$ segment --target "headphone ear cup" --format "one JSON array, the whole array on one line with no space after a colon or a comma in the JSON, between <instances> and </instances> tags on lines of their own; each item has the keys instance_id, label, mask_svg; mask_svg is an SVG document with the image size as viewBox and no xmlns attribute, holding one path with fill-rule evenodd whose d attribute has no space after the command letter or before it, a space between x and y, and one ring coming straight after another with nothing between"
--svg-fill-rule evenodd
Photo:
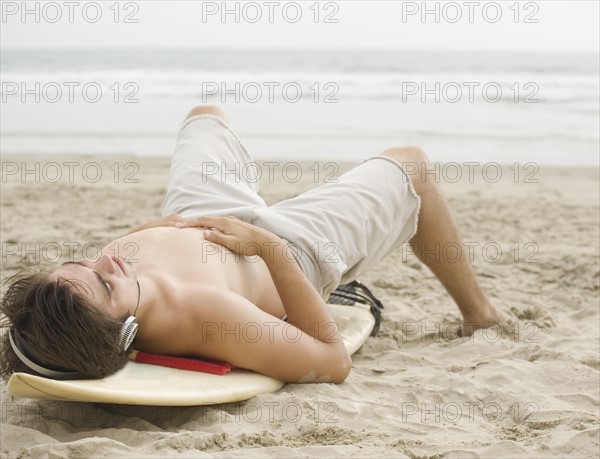
<instances>
[{"instance_id":1,"label":"headphone ear cup","mask_svg":"<svg viewBox=\"0 0 600 459\"><path fill-rule=\"evenodd\" d=\"M124 322L119 336L120 348L121 352L125 352L129 351L134 339L138 329L138 325L134 316L130 316Z\"/></svg>"}]
</instances>

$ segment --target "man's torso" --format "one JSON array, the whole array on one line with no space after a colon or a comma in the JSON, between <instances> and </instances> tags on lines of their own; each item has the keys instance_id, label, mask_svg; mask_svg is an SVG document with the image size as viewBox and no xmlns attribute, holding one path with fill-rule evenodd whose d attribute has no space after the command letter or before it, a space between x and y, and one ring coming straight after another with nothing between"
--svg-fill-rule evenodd
<instances>
[{"instance_id":1,"label":"man's torso","mask_svg":"<svg viewBox=\"0 0 600 459\"><path fill-rule=\"evenodd\" d=\"M152 342L163 341L157 336L169 331L175 321L185 320L189 307L203 308L202 288L215 288L233 292L242 296L264 311L281 319L285 311L265 262L258 256L249 257L234 253L220 245L203 239L201 230L197 228L180 229L169 227L160 227L143 230L126 236L109 243L101 253L125 258L135 267L137 275L150 278L157 289L157 301L153 306L152 328L154 332ZM170 351L161 347L147 351ZM199 311L189 311L190 317ZM141 330L141 339L146 333Z\"/></svg>"}]
</instances>

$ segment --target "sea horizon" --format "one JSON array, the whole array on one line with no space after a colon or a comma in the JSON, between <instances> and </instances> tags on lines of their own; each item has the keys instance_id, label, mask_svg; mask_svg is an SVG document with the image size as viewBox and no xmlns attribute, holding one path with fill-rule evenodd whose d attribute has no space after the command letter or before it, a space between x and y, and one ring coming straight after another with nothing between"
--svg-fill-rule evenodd
<instances>
[{"instance_id":1,"label":"sea horizon","mask_svg":"<svg viewBox=\"0 0 600 459\"><path fill-rule=\"evenodd\" d=\"M130 154L136 156L170 156L178 127L191 107L208 103L222 106L230 115L232 127L256 158L356 160L402 144L420 144L436 161L491 161L507 165L518 161L552 165L599 165L599 133L598 61L595 52L546 52L486 50L468 51L423 50L281 49L134 48L124 49L98 48L77 49L1 49L2 115L0 151L4 154Z\"/></svg>"}]
</instances>

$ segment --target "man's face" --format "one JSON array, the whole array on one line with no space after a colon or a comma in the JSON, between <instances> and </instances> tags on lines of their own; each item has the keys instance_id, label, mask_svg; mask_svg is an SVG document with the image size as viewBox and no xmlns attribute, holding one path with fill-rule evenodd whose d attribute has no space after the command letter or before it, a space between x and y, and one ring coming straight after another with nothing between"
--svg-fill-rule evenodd
<instances>
[{"instance_id":1,"label":"man's face","mask_svg":"<svg viewBox=\"0 0 600 459\"><path fill-rule=\"evenodd\" d=\"M95 260L82 259L76 262L67 262L51 274L51 280L67 280L72 282L72 287L92 303L115 318L119 318L126 314L133 314L138 300L138 290L135 270L131 264L119 257L104 255Z\"/></svg>"}]
</instances>

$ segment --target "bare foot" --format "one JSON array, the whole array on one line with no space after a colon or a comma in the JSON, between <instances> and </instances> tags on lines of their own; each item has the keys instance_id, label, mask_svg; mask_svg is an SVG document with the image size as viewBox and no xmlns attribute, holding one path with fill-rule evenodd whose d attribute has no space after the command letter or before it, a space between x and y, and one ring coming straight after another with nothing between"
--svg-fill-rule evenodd
<instances>
[{"instance_id":1,"label":"bare foot","mask_svg":"<svg viewBox=\"0 0 600 459\"><path fill-rule=\"evenodd\" d=\"M464 317L462 325L459 330L459 336L466 337L470 336L478 329L485 328L505 322L507 319L504 313L496 306L490 304L485 312L475 317Z\"/></svg>"}]
</instances>

